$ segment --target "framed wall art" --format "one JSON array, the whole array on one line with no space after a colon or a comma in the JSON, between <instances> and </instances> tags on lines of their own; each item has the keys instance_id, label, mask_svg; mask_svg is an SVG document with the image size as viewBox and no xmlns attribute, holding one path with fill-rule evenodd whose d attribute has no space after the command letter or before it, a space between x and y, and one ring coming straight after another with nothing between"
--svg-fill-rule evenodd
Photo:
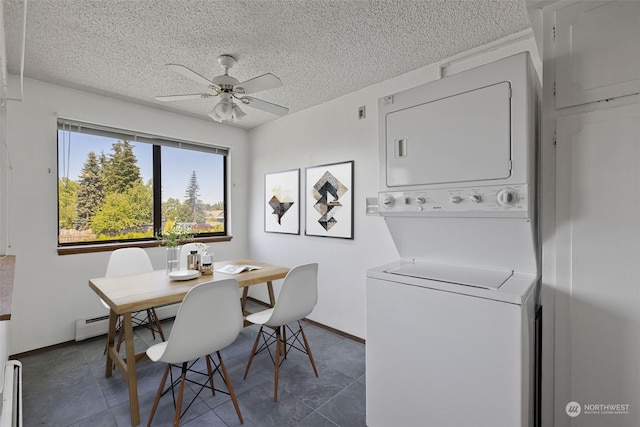
<instances>
[{"instance_id":1,"label":"framed wall art","mask_svg":"<svg viewBox=\"0 0 640 427\"><path fill-rule=\"evenodd\" d=\"M265 174L265 232L270 232L290 234L300 234L300 169Z\"/></svg>"},{"instance_id":2,"label":"framed wall art","mask_svg":"<svg viewBox=\"0 0 640 427\"><path fill-rule=\"evenodd\" d=\"M354 200L353 181L353 161L316 166L306 168L305 192L306 196L305 231L306 235L349 239L353 239L353 223L354 215L353 204Z\"/></svg>"}]
</instances>

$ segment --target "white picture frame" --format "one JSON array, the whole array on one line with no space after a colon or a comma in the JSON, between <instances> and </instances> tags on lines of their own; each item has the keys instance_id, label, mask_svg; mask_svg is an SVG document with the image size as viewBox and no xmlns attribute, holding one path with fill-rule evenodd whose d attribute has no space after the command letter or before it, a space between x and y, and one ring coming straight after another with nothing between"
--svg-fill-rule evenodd
<instances>
[{"instance_id":1,"label":"white picture frame","mask_svg":"<svg viewBox=\"0 0 640 427\"><path fill-rule=\"evenodd\" d=\"M264 214L265 232L292 234L300 234L300 169L294 169L285 171L270 173L265 174L265 191Z\"/></svg>"}]
</instances>

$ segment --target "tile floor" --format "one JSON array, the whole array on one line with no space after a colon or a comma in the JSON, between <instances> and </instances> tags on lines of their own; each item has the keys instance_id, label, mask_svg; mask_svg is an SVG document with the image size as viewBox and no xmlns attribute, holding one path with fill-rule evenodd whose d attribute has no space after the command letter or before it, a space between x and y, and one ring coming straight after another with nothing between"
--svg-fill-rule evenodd
<instances>
[{"instance_id":1,"label":"tile floor","mask_svg":"<svg viewBox=\"0 0 640 427\"><path fill-rule=\"evenodd\" d=\"M256 326L244 328L235 343L221 352L230 375L244 419L244 426L277 426L348 427L365 426L365 345L305 322L303 326L309 340L319 374L317 379L306 355L294 350L280 369L279 403L273 403L273 365L266 351L256 357L246 380L242 379L249 353L258 330ZM109 378L104 378L104 336L20 358L24 367L23 412L24 426L89 427L130 426L127 386L119 373ZM227 395L219 393L214 397L204 390L182 419L181 425L185 427L207 426L211 427L240 425L231 401ZM138 382L141 412L141 426L146 425L155 394L164 368L163 364L148 361L138 366ZM162 398L152 426L170 426L174 413L172 400L169 393ZM142 351L154 342L149 331L143 327L135 330L135 351ZM164 321L163 326L168 337L171 321Z\"/></svg>"}]
</instances>

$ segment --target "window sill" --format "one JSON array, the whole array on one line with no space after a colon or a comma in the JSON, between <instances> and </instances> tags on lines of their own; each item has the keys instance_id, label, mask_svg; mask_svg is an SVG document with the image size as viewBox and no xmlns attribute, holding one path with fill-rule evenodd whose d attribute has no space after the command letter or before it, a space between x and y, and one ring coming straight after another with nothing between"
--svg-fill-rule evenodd
<instances>
[{"instance_id":1,"label":"window sill","mask_svg":"<svg viewBox=\"0 0 640 427\"><path fill-rule=\"evenodd\" d=\"M156 240L148 240L150 241L129 242L106 244L86 245L70 246L58 247L57 251L59 255L66 255L112 251L116 249L130 247L137 247L146 248L163 246L162 243ZM212 236L210 237L205 237L195 238L192 242L206 243L231 241L233 236Z\"/></svg>"}]
</instances>

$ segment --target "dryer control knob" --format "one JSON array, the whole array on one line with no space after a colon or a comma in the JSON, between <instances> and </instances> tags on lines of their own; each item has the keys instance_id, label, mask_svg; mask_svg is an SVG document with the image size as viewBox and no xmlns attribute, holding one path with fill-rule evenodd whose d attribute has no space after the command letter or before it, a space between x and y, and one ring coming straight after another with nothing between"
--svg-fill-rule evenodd
<instances>
[{"instance_id":1,"label":"dryer control knob","mask_svg":"<svg viewBox=\"0 0 640 427\"><path fill-rule=\"evenodd\" d=\"M451 196L449 200L451 203L458 204L462 201L462 199L461 197L456 195L457 196Z\"/></svg>"},{"instance_id":2,"label":"dryer control knob","mask_svg":"<svg viewBox=\"0 0 640 427\"><path fill-rule=\"evenodd\" d=\"M477 194L473 194L470 198L470 200L474 203L480 203L482 201L482 197L481 196Z\"/></svg>"},{"instance_id":3,"label":"dryer control knob","mask_svg":"<svg viewBox=\"0 0 640 427\"><path fill-rule=\"evenodd\" d=\"M420 205L427 203L425 197L416 197L415 200L416 203Z\"/></svg>"},{"instance_id":4,"label":"dryer control knob","mask_svg":"<svg viewBox=\"0 0 640 427\"><path fill-rule=\"evenodd\" d=\"M501 206L509 207L515 205L519 201L519 197L517 192L511 189L502 189L496 194L497 203Z\"/></svg>"},{"instance_id":5,"label":"dryer control knob","mask_svg":"<svg viewBox=\"0 0 640 427\"><path fill-rule=\"evenodd\" d=\"M383 205L387 208L392 208L395 204L395 198L392 196L388 196L390 195L383 197Z\"/></svg>"}]
</instances>

